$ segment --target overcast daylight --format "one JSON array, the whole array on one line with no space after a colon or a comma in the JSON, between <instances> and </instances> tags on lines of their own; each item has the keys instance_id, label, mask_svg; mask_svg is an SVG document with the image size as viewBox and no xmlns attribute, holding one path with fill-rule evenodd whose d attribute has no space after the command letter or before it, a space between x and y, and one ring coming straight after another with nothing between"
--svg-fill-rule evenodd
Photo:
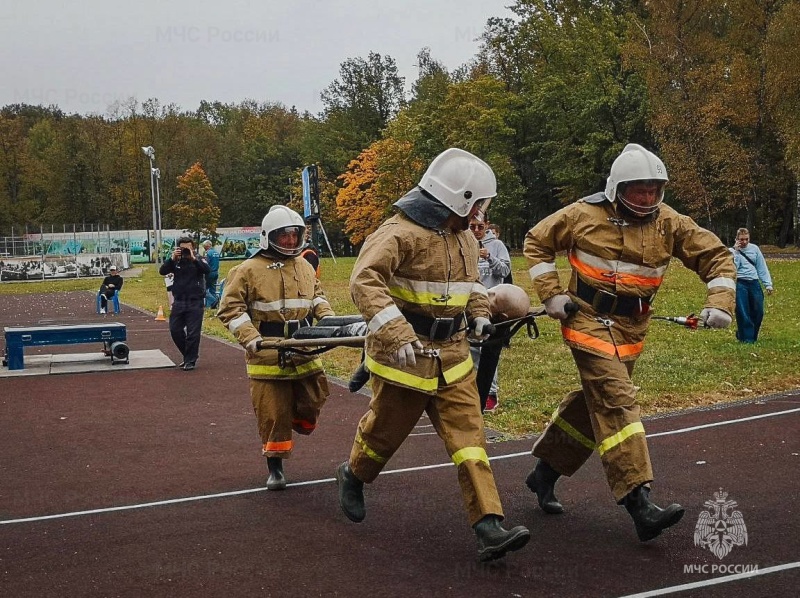
<instances>
[{"instance_id":1,"label":"overcast daylight","mask_svg":"<svg viewBox=\"0 0 800 598\"><path fill-rule=\"evenodd\" d=\"M247 99L276 102L314 113L321 111L320 92L338 76L340 64L349 58L366 57L370 51L393 57L408 87L416 77L416 55L423 47L429 47L433 57L452 70L474 57L488 17L510 17L509 0L308 0L154 1L84 0L73 4L59 0L5 0L0 9L0 50L4 58L0 66L0 106L18 103L57 105L67 113L106 114L110 105L133 98L142 101L155 97L163 104L175 103L183 110L195 110L203 99L234 103Z\"/></svg>"}]
</instances>

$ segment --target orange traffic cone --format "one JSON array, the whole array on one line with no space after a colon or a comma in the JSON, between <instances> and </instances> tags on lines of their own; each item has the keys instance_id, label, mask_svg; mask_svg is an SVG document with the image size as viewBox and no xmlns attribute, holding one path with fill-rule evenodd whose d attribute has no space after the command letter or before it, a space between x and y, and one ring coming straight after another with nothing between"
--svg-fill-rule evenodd
<instances>
[{"instance_id":1,"label":"orange traffic cone","mask_svg":"<svg viewBox=\"0 0 800 598\"><path fill-rule=\"evenodd\" d=\"M155 321L166 321L165 314L164 316L163 306L159 305L157 316L156 315Z\"/></svg>"}]
</instances>

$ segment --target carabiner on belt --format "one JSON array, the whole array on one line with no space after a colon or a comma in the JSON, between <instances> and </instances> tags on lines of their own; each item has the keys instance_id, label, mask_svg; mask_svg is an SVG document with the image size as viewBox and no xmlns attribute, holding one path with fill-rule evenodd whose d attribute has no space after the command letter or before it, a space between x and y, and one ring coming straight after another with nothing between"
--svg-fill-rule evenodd
<instances>
[{"instance_id":1,"label":"carabiner on belt","mask_svg":"<svg viewBox=\"0 0 800 598\"><path fill-rule=\"evenodd\" d=\"M610 327L616 323L612 320L608 318L601 317L597 316L599 317L595 317L595 321L596 321L604 326L609 327Z\"/></svg>"}]
</instances>

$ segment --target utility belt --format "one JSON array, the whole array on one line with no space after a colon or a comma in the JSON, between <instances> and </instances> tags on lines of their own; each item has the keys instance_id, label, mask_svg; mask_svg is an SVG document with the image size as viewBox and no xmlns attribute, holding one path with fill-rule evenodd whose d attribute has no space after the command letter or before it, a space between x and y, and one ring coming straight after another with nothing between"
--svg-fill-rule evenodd
<instances>
[{"instance_id":1,"label":"utility belt","mask_svg":"<svg viewBox=\"0 0 800 598\"><path fill-rule=\"evenodd\" d=\"M638 297L616 294L596 288L586 283L578 275L576 294L578 298L591 305L597 312L609 315L617 315L625 317L637 316L647 314L650 310L650 303L654 297Z\"/></svg>"},{"instance_id":2,"label":"utility belt","mask_svg":"<svg viewBox=\"0 0 800 598\"><path fill-rule=\"evenodd\" d=\"M435 318L407 311L402 311L403 315L418 335L424 336L432 340L445 340L453 336L462 330L466 329L466 317L463 312L452 318Z\"/></svg>"},{"instance_id":3,"label":"utility belt","mask_svg":"<svg viewBox=\"0 0 800 598\"><path fill-rule=\"evenodd\" d=\"M301 328L310 326L310 322L306 319L290 320L282 322L271 322L263 321L259 323L259 333L264 337L279 337L287 339L292 337L295 332Z\"/></svg>"}]
</instances>

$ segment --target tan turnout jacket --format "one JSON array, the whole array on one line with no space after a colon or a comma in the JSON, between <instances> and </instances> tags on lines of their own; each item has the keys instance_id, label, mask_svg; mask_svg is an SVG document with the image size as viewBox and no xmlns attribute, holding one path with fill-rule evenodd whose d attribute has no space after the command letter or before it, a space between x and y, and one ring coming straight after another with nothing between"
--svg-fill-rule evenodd
<instances>
[{"instance_id":1,"label":"tan turnout jacket","mask_svg":"<svg viewBox=\"0 0 800 598\"><path fill-rule=\"evenodd\" d=\"M672 258L677 258L688 268L696 272L707 286L706 307L713 307L732 315L735 303L735 268L730 253L717 236L699 226L690 218L663 204L656 218L644 223L620 215L601 192L567 206L541 221L527 233L524 248L534 289L542 301L563 292L555 264L556 252L566 251L572 271L568 287L569 294L580 307L580 312L562 322L562 334L568 346L610 358L617 354L622 361L635 359L641 352L652 312L643 315L626 317L615 315L605 316L575 297L578 277L593 287L616 294L640 298L652 297L658 290ZM656 301L651 309L659 310Z\"/></svg>"},{"instance_id":2,"label":"tan turnout jacket","mask_svg":"<svg viewBox=\"0 0 800 598\"><path fill-rule=\"evenodd\" d=\"M490 318L487 291L478 278L478 244L470 231L441 231L425 228L401 213L387 220L365 242L351 274L350 289L354 303L367 322L366 363L371 373L393 383L435 395L441 376L445 384L452 384L464 378L472 371L473 365L464 328L448 339L435 341L416 333L403 315L404 310L430 317L452 318L464 313L468 322L478 316ZM389 356L401 346L419 339L426 349L436 351L436 355L416 355L416 365L400 370Z\"/></svg>"},{"instance_id":3,"label":"tan turnout jacket","mask_svg":"<svg viewBox=\"0 0 800 598\"><path fill-rule=\"evenodd\" d=\"M303 257L278 259L261 252L229 271L217 316L226 325L243 347L253 340L261 338L259 327L261 322L284 322L312 317L316 319L334 314L321 288L312 266ZM247 352L246 356L248 377L258 379L288 379L301 378L323 370L319 358L295 354L291 354L291 362L280 368L277 350L263 350L253 354Z\"/></svg>"}]
</instances>

